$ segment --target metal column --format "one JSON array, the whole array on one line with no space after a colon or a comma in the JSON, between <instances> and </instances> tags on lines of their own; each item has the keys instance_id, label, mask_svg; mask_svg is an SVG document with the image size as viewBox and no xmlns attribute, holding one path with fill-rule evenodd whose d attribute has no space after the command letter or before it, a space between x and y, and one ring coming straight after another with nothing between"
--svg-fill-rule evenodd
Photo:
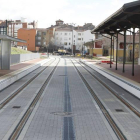
<instances>
[{"instance_id":1,"label":"metal column","mask_svg":"<svg viewBox=\"0 0 140 140\"><path fill-rule=\"evenodd\" d=\"M126 30L124 30L124 46L123 59L123 72L125 72L125 65L126 53Z\"/></svg>"},{"instance_id":2,"label":"metal column","mask_svg":"<svg viewBox=\"0 0 140 140\"><path fill-rule=\"evenodd\" d=\"M139 56L138 61L138 65L140 65L140 27L139 29Z\"/></svg>"},{"instance_id":3,"label":"metal column","mask_svg":"<svg viewBox=\"0 0 140 140\"><path fill-rule=\"evenodd\" d=\"M139 29L139 59L140 57L140 27Z\"/></svg>"},{"instance_id":4,"label":"metal column","mask_svg":"<svg viewBox=\"0 0 140 140\"><path fill-rule=\"evenodd\" d=\"M112 60L112 34L111 36L111 46L110 59L110 68L112 68L111 62Z\"/></svg>"},{"instance_id":5,"label":"metal column","mask_svg":"<svg viewBox=\"0 0 140 140\"><path fill-rule=\"evenodd\" d=\"M9 40L1 40L0 46L1 50L1 69L4 70L9 70L10 68L10 62L11 48L11 41Z\"/></svg>"},{"instance_id":6,"label":"metal column","mask_svg":"<svg viewBox=\"0 0 140 140\"><path fill-rule=\"evenodd\" d=\"M133 28L133 57L132 70L132 76L134 76L134 65L135 53L135 28Z\"/></svg>"},{"instance_id":7,"label":"metal column","mask_svg":"<svg viewBox=\"0 0 140 140\"><path fill-rule=\"evenodd\" d=\"M114 35L113 37L113 41L112 43L113 45L112 44L113 50L113 63L114 61Z\"/></svg>"},{"instance_id":8,"label":"metal column","mask_svg":"<svg viewBox=\"0 0 140 140\"><path fill-rule=\"evenodd\" d=\"M118 55L118 34L117 32L116 43L116 69L117 71L117 67Z\"/></svg>"}]
</instances>

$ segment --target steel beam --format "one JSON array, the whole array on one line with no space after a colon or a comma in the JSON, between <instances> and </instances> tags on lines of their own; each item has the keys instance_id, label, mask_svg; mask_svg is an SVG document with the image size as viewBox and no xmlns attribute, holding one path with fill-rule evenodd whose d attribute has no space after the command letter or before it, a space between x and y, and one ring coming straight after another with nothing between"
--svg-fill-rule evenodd
<instances>
[{"instance_id":1,"label":"steel beam","mask_svg":"<svg viewBox=\"0 0 140 140\"><path fill-rule=\"evenodd\" d=\"M126 55L126 30L124 30L124 46L123 59L123 74L125 71L125 67Z\"/></svg>"},{"instance_id":2,"label":"steel beam","mask_svg":"<svg viewBox=\"0 0 140 140\"><path fill-rule=\"evenodd\" d=\"M114 61L114 35L113 38L113 44L112 42L113 46L112 44L113 50L113 63Z\"/></svg>"},{"instance_id":3,"label":"steel beam","mask_svg":"<svg viewBox=\"0 0 140 140\"><path fill-rule=\"evenodd\" d=\"M118 55L118 34L117 32L116 44L116 69L117 71L117 67Z\"/></svg>"},{"instance_id":4,"label":"steel beam","mask_svg":"<svg viewBox=\"0 0 140 140\"><path fill-rule=\"evenodd\" d=\"M111 61L112 63L112 35L111 37L111 46L110 59L110 68L112 68Z\"/></svg>"},{"instance_id":5,"label":"steel beam","mask_svg":"<svg viewBox=\"0 0 140 140\"><path fill-rule=\"evenodd\" d=\"M135 53L135 28L133 28L133 57L132 70L132 76L134 76L134 65Z\"/></svg>"}]
</instances>

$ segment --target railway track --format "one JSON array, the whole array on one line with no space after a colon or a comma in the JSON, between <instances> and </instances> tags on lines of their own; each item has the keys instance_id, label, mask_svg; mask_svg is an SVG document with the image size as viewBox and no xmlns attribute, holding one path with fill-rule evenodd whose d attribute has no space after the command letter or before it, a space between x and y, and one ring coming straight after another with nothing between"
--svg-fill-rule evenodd
<instances>
[{"instance_id":1,"label":"railway track","mask_svg":"<svg viewBox=\"0 0 140 140\"><path fill-rule=\"evenodd\" d=\"M98 105L100 109L109 123L115 133L118 138L118 139L123 140L127 140L127 139L120 129L117 125L113 119L110 115L109 113L102 103L98 97L92 89L86 80L81 73L72 60L71 60L76 70L84 83L91 94Z\"/></svg>"},{"instance_id":2,"label":"railway track","mask_svg":"<svg viewBox=\"0 0 140 140\"><path fill-rule=\"evenodd\" d=\"M0 108L1 109L7 104L17 95L29 84L34 81L34 79L38 76L44 71L46 70L44 69L47 69L49 65L50 65L56 60L52 60L47 66L37 73L37 74L24 84L11 95L2 102L1 101ZM48 63L48 62L47 61L47 63Z\"/></svg>"},{"instance_id":3,"label":"railway track","mask_svg":"<svg viewBox=\"0 0 140 140\"><path fill-rule=\"evenodd\" d=\"M54 67L50 74L49 75L44 83L35 97L28 108L27 109L23 116L22 117L18 124L15 128L14 130L8 139L9 140L14 140L18 139L19 136L23 128L31 114L40 98L45 89L53 74L56 69L58 64L60 60L60 58L57 63Z\"/></svg>"},{"instance_id":4,"label":"railway track","mask_svg":"<svg viewBox=\"0 0 140 140\"><path fill-rule=\"evenodd\" d=\"M116 97L126 106L136 115L140 118L140 112L136 109L129 103L124 99L116 93L114 92L116 91L114 91L106 84L101 80L94 74L92 73L86 68L87 67L96 72L99 73L84 63L80 61L82 63L80 63L77 61L87 72L88 70L88 74L89 72L90 74L91 75L105 87L114 95L116 96L114 97ZM87 66L85 67L83 65Z\"/></svg>"}]
</instances>

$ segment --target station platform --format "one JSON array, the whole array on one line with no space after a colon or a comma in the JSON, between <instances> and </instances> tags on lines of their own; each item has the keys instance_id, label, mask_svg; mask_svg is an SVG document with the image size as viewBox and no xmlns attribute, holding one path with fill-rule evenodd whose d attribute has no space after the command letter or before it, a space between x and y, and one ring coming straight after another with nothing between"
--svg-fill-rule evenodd
<instances>
[{"instance_id":1,"label":"station platform","mask_svg":"<svg viewBox=\"0 0 140 140\"><path fill-rule=\"evenodd\" d=\"M139 98L140 98L140 73L139 75L140 70L140 66L135 64L135 68L134 66L135 71L135 75L133 77L132 74L132 64L125 64L125 71L124 73L122 72L123 64L118 64L118 70L115 70L115 65L117 64L113 63L112 66L112 68L110 68L110 64L105 63L101 63L101 61L97 60L98 61L94 60L86 59L81 59L81 61L85 62L85 63L90 65L88 66L90 66L94 69L98 71L98 72L106 77L115 83L119 85L123 88L130 92L131 93L135 96Z\"/></svg>"},{"instance_id":2,"label":"station platform","mask_svg":"<svg viewBox=\"0 0 140 140\"><path fill-rule=\"evenodd\" d=\"M34 60L27 61L20 63L12 65L11 66L10 70L1 70L0 68L0 90L4 89L5 88L14 82L18 80L29 73L34 70L48 61L50 60L48 59L32 59Z\"/></svg>"}]
</instances>

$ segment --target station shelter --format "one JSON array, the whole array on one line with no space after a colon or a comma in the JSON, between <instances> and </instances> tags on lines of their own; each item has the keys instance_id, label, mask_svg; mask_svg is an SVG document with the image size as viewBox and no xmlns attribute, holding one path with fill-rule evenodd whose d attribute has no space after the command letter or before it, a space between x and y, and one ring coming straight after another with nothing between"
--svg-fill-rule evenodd
<instances>
[{"instance_id":1,"label":"station shelter","mask_svg":"<svg viewBox=\"0 0 140 140\"><path fill-rule=\"evenodd\" d=\"M122 71L125 72L125 65L128 55L131 55L132 63L132 74L134 77L134 66L136 54L138 57L138 63L140 66L140 19L140 1L136 1L134 2L124 4L119 10L118 10L102 22L91 31L92 34L99 34L106 38L108 38L110 41L110 46L109 51L110 57L110 61L116 60L116 65L115 69L117 70L117 65L119 56L120 57L122 57L123 65ZM129 39L128 34L130 32L132 39ZM120 35L123 40L119 41L120 39ZM111 69L112 65L110 62L110 67ZM103 50L103 45L102 48L99 48ZM127 50L131 50L129 51L127 53ZM96 49L96 47L93 48ZM96 51L94 50L93 50L94 52ZM136 53L137 51L137 55Z\"/></svg>"},{"instance_id":2,"label":"station shelter","mask_svg":"<svg viewBox=\"0 0 140 140\"><path fill-rule=\"evenodd\" d=\"M25 43L26 41L16 38L11 37L6 35L0 35L0 69L3 70L10 70L11 55L11 45L13 41L16 42L21 42Z\"/></svg>"}]
</instances>

